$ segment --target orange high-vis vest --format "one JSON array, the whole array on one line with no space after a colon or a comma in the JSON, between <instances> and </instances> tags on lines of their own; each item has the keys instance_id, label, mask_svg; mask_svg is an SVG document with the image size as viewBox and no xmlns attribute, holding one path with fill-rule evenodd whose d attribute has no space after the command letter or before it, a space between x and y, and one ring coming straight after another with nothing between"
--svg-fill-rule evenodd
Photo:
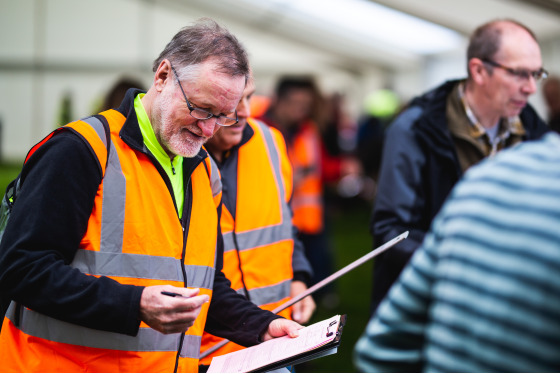
<instances>
[{"instance_id":1,"label":"orange high-vis vest","mask_svg":"<svg viewBox=\"0 0 560 374\"><path fill-rule=\"evenodd\" d=\"M306 234L319 234L323 229L323 203L322 198L323 194L321 176L321 154L320 135L313 122L307 122L301 127L292 140L291 144L288 144L288 154L293 167L294 177L294 189L292 202L293 214L293 222L300 232Z\"/></svg>"},{"instance_id":2,"label":"orange high-vis vest","mask_svg":"<svg viewBox=\"0 0 560 374\"><path fill-rule=\"evenodd\" d=\"M101 121L93 116L63 127L82 136L97 156L103 170L104 178L99 186L87 228L71 266L91 276L106 276L122 284L147 286L168 284L179 287L200 288L200 293L211 296L214 276L218 220L217 208L221 199L221 183L216 165L207 158L199 164L191 175L192 197L184 199L192 205L192 219L182 221L190 223L184 228L176 210L172 196L160 174L148 156L130 147L118 136L126 118L114 109L102 113L109 123L111 134L111 146L107 165L106 137ZM12 302L5 317L0 336L1 371L26 372L173 372L176 365L179 372L197 372L201 340L208 310L209 303L204 304L195 324L184 334L163 334L142 323L136 336L91 329L55 319Z\"/></svg>"},{"instance_id":3,"label":"orange high-vis vest","mask_svg":"<svg viewBox=\"0 0 560 374\"><path fill-rule=\"evenodd\" d=\"M254 135L238 149L236 210L235 220L224 203L222 208L221 225L224 241L224 261L223 272L232 283L231 287L239 293L248 296L250 301L266 310L272 310L290 299L291 282L293 278L292 257L294 248L291 213L288 205L292 191L292 170L287 154L284 139L280 132L258 121L249 119L248 124L254 131ZM231 342L201 360L201 364L209 365L213 357L241 349L240 345ZM203 336L201 352L205 352L223 339L206 333ZM291 319L291 307L278 314Z\"/></svg>"}]
</instances>

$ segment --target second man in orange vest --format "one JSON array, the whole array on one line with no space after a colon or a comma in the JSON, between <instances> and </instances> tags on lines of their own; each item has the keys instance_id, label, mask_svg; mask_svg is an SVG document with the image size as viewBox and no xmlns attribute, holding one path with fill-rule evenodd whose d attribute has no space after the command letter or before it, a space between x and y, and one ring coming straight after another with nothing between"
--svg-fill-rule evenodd
<instances>
[{"instance_id":1,"label":"second man in orange vest","mask_svg":"<svg viewBox=\"0 0 560 374\"><path fill-rule=\"evenodd\" d=\"M221 172L223 187L223 207L221 224L224 240L224 273L232 283L232 288L263 309L272 310L293 297L305 291L312 274L311 267L306 258L302 244L295 238L296 232L292 222L292 214L289 204L292 194L292 169L287 153L284 139L278 130L251 118L249 101L255 90L254 81L250 78L237 108L239 121L237 125L220 129L205 146L218 165ZM303 324L309 320L315 308L314 300L309 296L279 314ZM237 350L242 347L231 342L203 359L200 363L208 365L213 357ZM222 339L205 333L202 342L201 354L219 343Z\"/></svg>"}]
</instances>

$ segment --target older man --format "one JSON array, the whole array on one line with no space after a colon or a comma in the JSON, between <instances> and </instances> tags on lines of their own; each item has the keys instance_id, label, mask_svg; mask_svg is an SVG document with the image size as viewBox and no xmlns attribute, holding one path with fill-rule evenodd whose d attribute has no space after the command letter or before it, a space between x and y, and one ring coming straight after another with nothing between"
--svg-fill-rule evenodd
<instances>
[{"instance_id":1,"label":"older man","mask_svg":"<svg viewBox=\"0 0 560 374\"><path fill-rule=\"evenodd\" d=\"M279 131L259 121L250 118L250 100L256 88L251 77L237 106L238 124L220 129L205 146L220 168L223 185L223 209L221 223L225 246L224 251L224 273L238 292L263 309L273 310L284 302L306 290L306 284L311 278L311 267L305 256L303 247L295 235L289 203L292 195L292 170L283 137ZM301 323L308 322L315 308L314 300L309 296L279 314ZM208 365L212 357L241 349L237 344L230 343L200 361ZM206 333L203 337L203 352L212 348L222 340Z\"/></svg>"},{"instance_id":2,"label":"older man","mask_svg":"<svg viewBox=\"0 0 560 374\"><path fill-rule=\"evenodd\" d=\"M12 299L0 336L0 371L39 372L146 372L197 372L201 338L204 329L244 345L253 345L276 336L297 335L298 324L262 310L233 291L221 270L223 243L219 227L221 204L221 186L217 169L201 146L221 127L237 123L236 107L242 95L249 72L246 52L234 36L210 20L183 29L177 33L153 64L154 82L146 94L138 90L129 90L120 107L70 124L52 134L31 150L22 173L22 186L1 244L0 285L4 298Z\"/></svg>"},{"instance_id":3,"label":"older man","mask_svg":"<svg viewBox=\"0 0 560 374\"><path fill-rule=\"evenodd\" d=\"M432 221L452 188L470 166L502 149L526 140L540 137L548 128L527 102L530 95L535 93L538 81L546 77L547 73L542 67L540 48L534 34L528 28L513 20L496 20L480 26L471 37L467 53L468 76L465 80L451 81L413 100L408 108L391 125L386 136L378 189L371 222L371 231L377 243L382 243L404 231L410 231L409 239L377 258L374 267L372 306L374 310L422 240Z\"/></svg>"}]
</instances>

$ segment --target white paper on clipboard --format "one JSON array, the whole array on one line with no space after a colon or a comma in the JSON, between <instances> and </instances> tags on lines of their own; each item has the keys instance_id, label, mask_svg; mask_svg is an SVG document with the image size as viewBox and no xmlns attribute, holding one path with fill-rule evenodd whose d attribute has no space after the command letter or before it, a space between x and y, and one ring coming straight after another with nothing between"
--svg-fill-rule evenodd
<instances>
[{"instance_id":1,"label":"white paper on clipboard","mask_svg":"<svg viewBox=\"0 0 560 374\"><path fill-rule=\"evenodd\" d=\"M208 370L208 373L216 373L225 372L229 373L246 372L254 371L275 363L288 360L293 357L300 357L304 354L309 353L313 358L320 357L320 355L314 355L320 348L332 343L336 338L340 339L339 330L341 327L341 316L337 315L333 317L303 328L299 330L299 335L296 339L285 336L267 341L255 346L220 356L214 357Z\"/></svg>"}]
</instances>

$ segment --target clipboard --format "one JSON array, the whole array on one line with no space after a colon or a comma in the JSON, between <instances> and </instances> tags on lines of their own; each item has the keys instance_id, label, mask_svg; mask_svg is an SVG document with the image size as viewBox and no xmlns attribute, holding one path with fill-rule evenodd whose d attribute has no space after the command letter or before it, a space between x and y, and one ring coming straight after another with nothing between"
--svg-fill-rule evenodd
<instances>
[{"instance_id":1,"label":"clipboard","mask_svg":"<svg viewBox=\"0 0 560 374\"><path fill-rule=\"evenodd\" d=\"M343 328L346 323L346 315L337 315L306 327L300 330L300 337L290 338L286 336L270 340L252 347L214 357L207 373L215 373L226 372L230 373L247 372L267 372L332 354L336 353L341 341Z\"/></svg>"},{"instance_id":2,"label":"clipboard","mask_svg":"<svg viewBox=\"0 0 560 374\"><path fill-rule=\"evenodd\" d=\"M358 259L319 282L300 294L291 299L271 311L276 314L315 292L338 278L382 253L408 237L409 231L406 231ZM216 351L228 343L230 341L225 339L201 353L199 358L201 359Z\"/></svg>"},{"instance_id":3,"label":"clipboard","mask_svg":"<svg viewBox=\"0 0 560 374\"><path fill-rule=\"evenodd\" d=\"M342 336L343 328L346 323L347 315L341 315L339 324L337 330L333 332L337 335L334 340L316 349L293 356L287 359L275 362L248 372L266 372L298 364L318 358L337 353L338 348L340 344Z\"/></svg>"}]
</instances>

